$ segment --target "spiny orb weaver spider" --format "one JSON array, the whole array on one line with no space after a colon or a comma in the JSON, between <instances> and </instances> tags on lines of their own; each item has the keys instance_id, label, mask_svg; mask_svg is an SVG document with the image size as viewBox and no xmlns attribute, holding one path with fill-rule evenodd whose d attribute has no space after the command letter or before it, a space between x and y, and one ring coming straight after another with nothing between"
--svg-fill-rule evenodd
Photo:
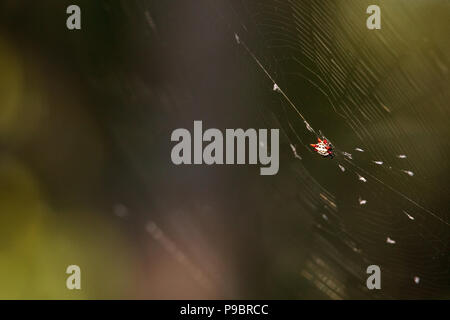
<instances>
[{"instance_id":1,"label":"spiny orb weaver spider","mask_svg":"<svg viewBox=\"0 0 450 320\"><path fill-rule=\"evenodd\" d=\"M333 152L332 151L333 147L332 146L326 139L322 140L319 137L318 139L318 143L316 144L310 144L315 150L318 154L324 157L328 157L333 158L334 156Z\"/></svg>"}]
</instances>

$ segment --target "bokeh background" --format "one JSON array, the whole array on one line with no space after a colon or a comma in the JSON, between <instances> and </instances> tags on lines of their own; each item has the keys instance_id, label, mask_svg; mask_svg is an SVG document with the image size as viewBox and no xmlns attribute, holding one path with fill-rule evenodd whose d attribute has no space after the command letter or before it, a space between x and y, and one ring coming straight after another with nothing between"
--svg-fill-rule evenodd
<instances>
[{"instance_id":1,"label":"bokeh background","mask_svg":"<svg viewBox=\"0 0 450 320\"><path fill-rule=\"evenodd\" d=\"M153 1L149 0L79 1L36 1L0 0L0 299L262 299L450 299L449 133L449 2L444 0L397 0L386 1L344 0ZM277 176L259 176L259 166L174 166L170 159L170 133L177 128L192 128L194 120L202 120L205 128L279 128L282 132L280 144L280 170ZM338 149L353 153L351 163L339 152L334 160L322 159L306 147L316 139L290 105L276 90L255 59L262 65L311 124L329 138ZM67 291L65 269L73 263L82 267L82 290ZM82 31L71 31L66 29L66 8L75 3L82 9ZM370 31L365 26L369 4L381 5L382 30ZM366 268L373 263L382 269L382 290L368 291ZM367 177L367 183L359 182L357 174ZM368 202L363 206L357 202L361 197ZM373 160L383 161L383 166L374 165ZM412 177L401 170L415 172ZM395 244L386 243L388 236Z\"/></svg>"}]
</instances>

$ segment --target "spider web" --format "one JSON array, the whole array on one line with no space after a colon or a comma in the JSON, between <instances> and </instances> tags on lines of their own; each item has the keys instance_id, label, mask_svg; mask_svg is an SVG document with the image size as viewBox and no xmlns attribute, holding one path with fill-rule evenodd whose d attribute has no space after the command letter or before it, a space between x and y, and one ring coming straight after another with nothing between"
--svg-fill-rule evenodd
<instances>
[{"instance_id":1,"label":"spider web","mask_svg":"<svg viewBox=\"0 0 450 320\"><path fill-rule=\"evenodd\" d=\"M263 116L270 122L272 113L276 116L291 147L295 186L301 214L311 214L316 221L314 237L308 260L300 268L299 275L331 298L368 297L401 298L438 297L449 293L449 222L447 200L449 191L444 182L448 169L447 119L449 115L448 102L448 42L444 43L445 31L438 22L446 20L440 12L448 12L448 3L440 0L425 4L421 1L378 2L382 9L382 30L370 31L365 27L367 1L292 1L234 1L231 5L237 20L230 25L240 54L251 61L246 71L256 68L255 81L269 96L269 110L263 111ZM326 137L334 145L337 156L334 160L322 159L308 147L319 137ZM382 290L370 293L366 287L366 268L373 263L382 269Z\"/></svg>"}]
</instances>

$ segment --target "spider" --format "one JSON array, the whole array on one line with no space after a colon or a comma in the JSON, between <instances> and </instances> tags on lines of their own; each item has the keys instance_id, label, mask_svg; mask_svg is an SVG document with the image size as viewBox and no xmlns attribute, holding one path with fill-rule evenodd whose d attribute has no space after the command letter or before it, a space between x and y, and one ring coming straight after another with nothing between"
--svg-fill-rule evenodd
<instances>
[{"instance_id":1,"label":"spider","mask_svg":"<svg viewBox=\"0 0 450 320\"><path fill-rule=\"evenodd\" d=\"M314 147L315 151L320 155L324 157L328 157L333 158L334 156L333 152L332 151L333 147L326 139L322 140L319 137L318 139L318 143L316 144L311 144L312 147Z\"/></svg>"}]
</instances>

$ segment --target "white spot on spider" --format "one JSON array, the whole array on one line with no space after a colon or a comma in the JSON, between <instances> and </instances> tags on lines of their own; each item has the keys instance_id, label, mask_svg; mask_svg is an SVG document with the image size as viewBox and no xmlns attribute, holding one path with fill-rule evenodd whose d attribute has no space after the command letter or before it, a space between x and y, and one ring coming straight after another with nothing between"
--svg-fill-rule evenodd
<instances>
[{"instance_id":1,"label":"white spot on spider","mask_svg":"<svg viewBox=\"0 0 450 320\"><path fill-rule=\"evenodd\" d=\"M324 214L323 213L322 218L327 221L328 221L328 217Z\"/></svg>"},{"instance_id":2,"label":"white spot on spider","mask_svg":"<svg viewBox=\"0 0 450 320\"><path fill-rule=\"evenodd\" d=\"M345 167L340 164L338 164L339 167L342 172L345 172L346 168L345 170Z\"/></svg>"},{"instance_id":3,"label":"white spot on spider","mask_svg":"<svg viewBox=\"0 0 450 320\"><path fill-rule=\"evenodd\" d=\"M367 200L365 200L360 197L359 198L358 200L360 205L365 205L367 202Z\"/></svg>"},{"instance_id":4,"label":"white spot on spider","mask_svg":"<svg viewBox=\"0 0 450 320\"><path fill-rule=\"evenodd\" d=\"M417 276L414 277L414 282L417 284L421 283L420 282L420 278Z\"/></svg>"},{"instance_id":5,"label":"white spot on spider","mask_svg":"<svg viewBox=\"0 0 450 320\"><path fill-rule=\"evenodd\" d=\"M373 161L374 163L378 165L382 165L383 163L383 161Z\"/></svg>"},{"instance_id":6,"label":"white spot on spider","mask_svg":"<svg viewBox=\"0 0 450 320\"><path fill-rule=\"evenodd\" d=\"M367 182L366 178L365 178L362 176L358 174L358 180L362 181L363 182Z\"/></svg>"},{"instance_id":7,"label":"white spot on spider","mask_svg":"<svg viewBox=\"0 0 450 320\"><path fill-rule=\"evenodd\" d=\"M415 218L405 211L403 209L403 214L404 212L406 216L411 220L415 220Z\"/></svg>"},{"instance_id":8,"label":"white spot on spider","mask_svg":"<svg viewBox=\"0 0 450 320\"><path fill-rule=\"evenodd\" d=\"M403 154L399 155L398 154L397 158L403 159L407 158L407 156Z\"/></svg>"},{"instance_id":9,"label":"white spot on spider","mask_svg":"<svg viewBox=\"0 0 450 320\"><path fill-rule=\"evenodd\" d=\"M412 171L406 170L402 170L402 171L412 177L413 175L414 177L414 173Z\"/></svg>"},{"instance_id":10,"label":"white spot on spider","mask_svg":"<svg viewBox=\"0 0 450 320\"><path fill-rule=\"evenodd\" d=\"M389 237L387 237L386 242L386 243L390 244L394 244L397 242Z\"/></svg>"},{"instance_id":11,"label":"white spot on spider","mask_svg":"<svg viewBox=\"0 0 450 320\"><path fill-rule=\"evenodd\" d=\"M328 156L329 154L329 152L327 148L327 144L326 144L322 141L317 144L316 143L315 149L320 155L324 156Z\"/></svg>"},{"instance_id":12,"label":"white spot on spider","mask_svg":"<svg viewBox=\"0 0 450 320\"><path fill-rule=\"evenodd\" d=\"M355 150L360 152L364 152L364 150L360 148L355 148Z\"/></svg>"}]
</instances>

